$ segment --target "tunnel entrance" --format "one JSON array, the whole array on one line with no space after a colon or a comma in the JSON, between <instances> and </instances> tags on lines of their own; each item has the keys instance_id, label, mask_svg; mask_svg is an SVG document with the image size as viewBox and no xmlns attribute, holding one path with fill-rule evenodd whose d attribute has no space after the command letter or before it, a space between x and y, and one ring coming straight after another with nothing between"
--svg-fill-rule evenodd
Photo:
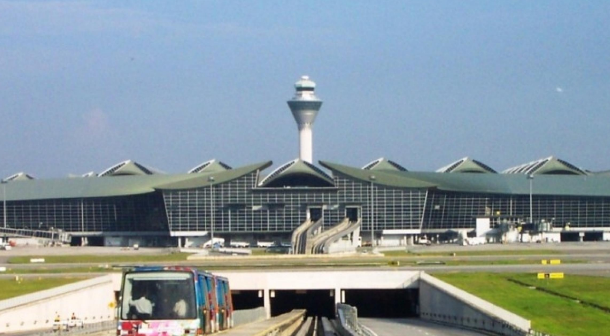
<instances>
[{"instance_id":1,"label":"tunnel entrance","mask_svg":"<svg viewBox=\"0 0 610 336\"><path fill-rule=\"evenodd\" d=\"M419 294L418 289L412 289L407 289L345 289L345 303L357 307L359 317L388 318L416 317L418 314Z\"/></svg>"},{"instance_id":2,"label":"tunnel entrance","mask_svg":"<svg viewBox=\"0 0 610 336\"><path fill-rule=\"evenodd\" d=\"M277 316L291 311L294 309L307 309L307 316L324 316L330 318L334 318L335 314L335 305L334 290L326 289L322 290L277 290L271 291L271 316Z\"/></svg>"},{"instance_id":3,"label":"tunnel entrance","mask_svg":"<svg viewBox=\"0 0 610 336\"><path fill-rule=\"evenodd\" d=\"M603 232L601 231L591 231L589 232L585 232L584 234L583 241L603 241Z\"/></svg>"},{"instance_id":4,"label":"tunnel entrance","mask_svg":"<svg viewBox=\"0 0 610 336\"><path fill-rule=\"evenodd\" d=\"M561 232L560 234L560 238L562 242L576 242L580 240L579 233L580 232Z\"/></svg>"},{"instance_id":5,"label":"tunnel entrance","mask_svg":"<svg viewBox=\"0 0 610 336\"><path fill-rule=\"evenodd\" d=\"M242 310L255 308L264 306L264 301L262 291L254 290L241 290L237 291L231 291L233 304L235 310Z\"/></svg>"}]
</instances>

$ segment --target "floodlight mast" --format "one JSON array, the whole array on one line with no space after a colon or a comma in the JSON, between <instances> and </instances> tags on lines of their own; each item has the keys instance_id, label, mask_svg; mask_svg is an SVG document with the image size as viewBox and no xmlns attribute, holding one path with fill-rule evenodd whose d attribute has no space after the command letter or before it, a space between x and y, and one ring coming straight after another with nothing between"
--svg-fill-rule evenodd
<instances>
[{"instance_id":1,"label":"floodlight mast","mask_svg":"<svg viewBox=\"0 0 610 336\"><path fill-rule=\"evenodd\" d=\"M312 127L316 117L322 104L321 100L315 96L315 82L311 81L308 76L303 76L294 85L296 91L294 97L287 102L291 110L299 131L299 158L309 163L313 163L313 138Z\"/></svg>"}]
</instances>

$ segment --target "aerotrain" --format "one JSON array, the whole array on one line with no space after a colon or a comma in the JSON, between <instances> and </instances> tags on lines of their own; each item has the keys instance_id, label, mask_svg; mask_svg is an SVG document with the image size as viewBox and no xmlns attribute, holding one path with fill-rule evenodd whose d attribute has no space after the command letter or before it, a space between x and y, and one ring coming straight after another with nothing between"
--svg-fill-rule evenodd
<instances>
[{"instance_id":1,"label":"aerotrain","mask_svg":"<svg viewBox=\"0 0 610 336\"><path fill-rule=\"evenodd\" d=\"M189 267L167 266L143 266L126 269L124 273L118 307L118 313L117 336L125 335L138 336L183 335L199 335L208 334L231 328L233 324L232 318L233 304L228 279L223 277Z\"/></svg>"}]
</instances>

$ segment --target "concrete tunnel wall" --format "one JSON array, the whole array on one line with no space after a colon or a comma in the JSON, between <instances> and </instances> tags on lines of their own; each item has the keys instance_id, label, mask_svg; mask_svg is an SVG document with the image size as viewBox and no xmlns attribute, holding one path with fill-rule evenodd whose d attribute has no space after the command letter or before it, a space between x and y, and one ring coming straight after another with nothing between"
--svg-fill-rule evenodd
<instances>
[{"instance_id":1,"label":"concrete tunnel wall","mask_svg":"<svg viewBox=\"0 0 610 336\"><path fill-rule=\"evenodd\" d=\"M501 335L511 336L526 335L531 327L531 322L513 313L471 294L422 272L419 279L420 318L432 321L488 331Z\"/></svg>"},{"instance_id":2,"label":"concrete tunnel wall","mask_svg":"<svg viewBox=\"0 0 610 336\"><path fill-rule=\"evenodd\" d=\"M57 315L63 320L70 318L73 313L85 323L95 323L114 319L114 311L115 303L114 290L116 285L113 280L113 276L107 275L34 293L0 301L0 330L7 333L12 333L40 329L51 329Z\"/></svg>"},{"instance_id":3,"label":"concrete tunnel wall","mask_svg":"<svg viewBox=\"0 0 610 336\"><path fill-rule=\"evenodd\" d=\"M255 291L262 294L260 299L265 307L266 315L270 318L273 291L322 290L330 296L333 290L332 298L337 303L344 303L345 293L351 290L376 290L419 289L419 314L422 319L492 331L507 336L524 335L523 331L530 330L530 321L426 274L422 271L406 271L394 270L356 271L303 271L295 270L286 272L276 271L253 272L239 271L228 272L224 271L213 272L228 278L232 290ZM7 300L0 301L0 330L8 332L51 328L57 311L62 319L67 318L74 312L87 323L114 319L114 291L120 290L121 274L116 273Z\"/></svg>"},{"instance_id":4,"label":"concrete tunnel wall","mask_svg":"<svg viewBox=\"0 0 610 336\"><path fill-rule=\"evenodd\" d=\"M240 271L218 271L213 273L229 278L231 290L261 290L265 309L267 313L267 317L271 317L272 296L276 294L275 291L291 290L323 290L334 291L333 296L334 303L344 303L344 289L393 289L416 288L419 277L419 271L408 271L392 269L386 270L362 271L351 271L303 270L250 272Z\"/></svg>"}]
</instances>

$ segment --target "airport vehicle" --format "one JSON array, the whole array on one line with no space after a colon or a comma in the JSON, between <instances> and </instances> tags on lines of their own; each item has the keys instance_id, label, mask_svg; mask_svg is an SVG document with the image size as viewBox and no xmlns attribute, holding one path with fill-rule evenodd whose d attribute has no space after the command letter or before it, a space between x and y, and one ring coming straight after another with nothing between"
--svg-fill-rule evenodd
<instances>
[{"instance_id":1,"label":"airport vehicle","mask_svg":"<svg viewBox=\"0 0 610 336\"><path fill-rule=\"evenodd\" d=\"M230 243L230 247L239 248L246 248L250 247L250 244L248 242L240 241L231 241Z\"/></svg>"},{"instance_id":2,"label":"airport vehicle","mask_svg":"<svg viewBox=\"0 0 610 336\"><path fill-rule=\"evenodd\" d=\"M5 237L5 238L0 237L0 250L10 250L16 245L14 241L13 241L7 240L9 239Z\"/></svg>"},{"instance_id":3,"label":"airport vehicle","mask_svg":"<svg viewBox=\"0 0 610 336\"><path fill-rule=\"evenodd\" d=\"M224 247L225 241L225 239L223 238L214 238L207 241L203 244L203 248L217 248Z\"/></svg>"},{"instance_id":4,"label":"airport vehicle","mask_svg":"<svg viewBox=\"0 0 610 336\"><path fill-rule=\"evenodd\" d=\"M265 252L268 253L287 254L291 254L292 252L292 248L291 244L287 243L282 243L276 242L269 245L271 246L266 247Z\"/></svg>"},{"instance_id":5,"label":"airport vehicle","mask_svg":"<svg viewBox=\"0 0 610 336\"><path fill-rule=\"evenodd\" d=\"M463 241L462 245L482 245L486 243L486 241L485 237L467 237L463 239Z\"/></svg>"},{"instance_id":6,"label":"airport vehicle","mask_svg":"<svg viewBox=\"0 0 610 336\"><path fill-rule=\"evenodd\" d=\"M117 335L146 335L150 336L161 335L200 335L212 333L232 327L233 304L228 279L187 267L142 266L129 269L124 272L118 309L118 316Z\"/></svg>"},{"instance_id":7,"label":"airport vehicle","mask_svg":"<svg viewBox=\"0 0 610 336\"><path fill-rule=\"evenodd\" d=\"M257 242L256 246L260 248L262 247L266 248L274 245L276 243L272 241L257 241Z\"/></svg>"}]
</instances>

